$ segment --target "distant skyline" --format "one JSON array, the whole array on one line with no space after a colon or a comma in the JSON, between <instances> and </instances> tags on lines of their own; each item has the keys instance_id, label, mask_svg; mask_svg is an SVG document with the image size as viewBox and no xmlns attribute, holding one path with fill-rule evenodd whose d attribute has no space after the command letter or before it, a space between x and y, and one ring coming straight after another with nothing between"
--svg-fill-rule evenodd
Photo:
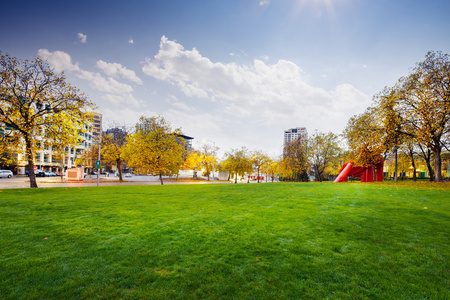
<instances>
[{"instance_id":1,"label":"distant skyline","mask_svg":"<svg viewBox=\"0 0 450 300\"><path fill-rule=\"evenodd\" d=\"M450 53L450 0L415 1L391 0L305 0L149 1L45 1L39 1L8 1L2 5L2 25L0 29L0 50L21 59L30 59L37 55L45 59L58 71L64 71L69 82L87 94L98 106L104 120L104 130L112 122L133 126L141 116L162 115L174 128L181 127L184 134L194 137L194 147L207 140L213 141L223 152L244 146L251 150L261 149L272 155L281 154L284 130L296 127L306 127L310 136L315 131L341 133L350 117L361 112L371 104L373 96L385 87L394 85L401 76L406 76L416 63L422 61L429 50Z\"/></svg>"}]
</instances>

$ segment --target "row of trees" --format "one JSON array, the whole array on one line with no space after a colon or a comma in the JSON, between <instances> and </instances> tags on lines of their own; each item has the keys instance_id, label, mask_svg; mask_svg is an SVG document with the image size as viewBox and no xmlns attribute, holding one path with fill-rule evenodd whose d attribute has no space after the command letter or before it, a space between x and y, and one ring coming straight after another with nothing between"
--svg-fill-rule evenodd
<instances>
[{"instance_id":1,"label":"row of trees","mask_svg":"<svg viewBox=\"0 0 450 300\"><path fill-rule=\"evenodd\" d=\"M351 159L363 167L375 163L393 153L396 159L399 152L409 158L415 175L418 155L425 160L430 173L436 181L442 181L442 149L449 150L450 136L450 119L449 82L450 67L448 55L440 52L429 52L423 62L418 63L408 76L400 78L395 86L386 88L374 97L373 104L363 113L350 118L344 133L350 151L345 160ZM226 152L223 160L218 162L216 156L217 148L205 145L201 149L190 152L185 151L181 130L172 128L162 117L142 117L133 131L123 130L102 137L102 160L116 165L122 181L121 167L123 160L137 172L158 175L163 183L162 176L178 174L181 169L192 169L197 177L197 171L202 170L204 175L209 177L213 168L228 171L233 178L255 172L259 181L260 173L280 176L289 180L304 181L308 179L308 173L313 170L317 181L321 181L329 174L336 174L344 157L338 136L332 133L315 133L308 139L294 141L285 145L280 158L271 158L261 150L250 152L244 147ZM0 55L0 122L1 126L0 160L10 160L13 152L23 151L28 162L31 187L37 187L34 172L34 153L42 149L43 145L51 146L54 154L63 156L65 147L80 143L80 132L85 131L95 105L81 92L66 82L64 73L56 74L42 59L20 61L7 55ZM85 156L93 155L99 152L92 149Z\"/></svg>"},{"instance_id":2,"label":"row of trees","mask_svg":"<svg viewBox=\"0 0 450 300\"><path fill-rule=\"evenodd\" d=\"M374 163L392 153L395 158L395 180L397 180L397 158L399 152L409 157L415 180L417 163L417 158L421 156L426 162L430 176L430 180L442 181L442 161L441 157L442 149L449 151L450 137L450 63L448 54L440 52L429 52L426 56L424 61L417 64L408 76L400 78L393 87L387 87L374 97L373 104L363 113L355 116L350 119L344 132L344 136L347 140L349 148L352 152L354 161L358 164L364 166ZM431 164L434 159L434 168Z\"/></svg>"},{"instance_id":3,"label":"row of trees","mask_svg":"<svg viewBox=\"0 0 450 300\"><path fill-rule=\"evenodd\" d=\"M316 181L321 181L330 174L337 174L339 167L339 162L342 157L342 149L340 145L339 137L333 133L320 133L316 132L308 139L298 139L285 144L283 150L283 154L277 158L271 158L261 150L250 152L244 147L240 149L233 149L225 154L225 158L221 164L221 169L229 171L232 178L234 177L236 184L238 175L242 176L254 172L259 183L261 174L265 174L273 178L277 174L284 180L299 181L308 181L311 170L313 170Z\"/></svg>"},{"instance_id":4,"label":"row of trees","mask_svg":"<svg viewBox=\"0 0 450 300\"><path fill-rule=\"evenodd\" d=\"M313 169L317 181L321 181L330 173L336 174L339 166L338 160L341 154L338 136L332 133L315 133L309 140L297 140L285 145L283 156L273 159L262 150L250 151L244 147L227 151L220 162L216 156L218 148L205 143L197 150L186 151L180 129L172 129L163 117L142 117L133 132L124 127L116 127L107 134L103 135L101 146L102 162L108 164L114 164L119 171L119 181L122 181L122 163L126 162L128 168L133 168L135 172L155 175L160 177L161 184L163 184L163 176L179 175L180 170L193 170L194 179L198 178L198 172L202 171L202 176L207 176L209 181L212 170L227 171L237 184L238 177L254 174L256 180L260 183L263 174L273 178L278 174L285 179L295 181L308 181L310 170ZM96 161L99 149L94 146L91 150L86 152L79 162Z\"/></svg>"}]
</instances>

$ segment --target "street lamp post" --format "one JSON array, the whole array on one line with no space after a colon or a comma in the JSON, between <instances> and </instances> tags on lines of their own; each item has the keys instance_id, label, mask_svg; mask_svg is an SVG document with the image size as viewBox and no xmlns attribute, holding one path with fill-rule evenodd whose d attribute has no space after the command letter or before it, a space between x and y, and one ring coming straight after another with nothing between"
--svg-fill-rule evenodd
<instances>
[{"instance_id":1,"label":"street lamp post","mask_svg":"<svg viewBox=\"0 0 450 300\"><path fill-rule=\"evenodd\" d=\"M213 144L213 163L212 178L212 185L214 182L214 170L215 164L214 166L215 156L215 142L210 140L206 140L206 141L214 143Z\"/></svg>"}]
</instances>

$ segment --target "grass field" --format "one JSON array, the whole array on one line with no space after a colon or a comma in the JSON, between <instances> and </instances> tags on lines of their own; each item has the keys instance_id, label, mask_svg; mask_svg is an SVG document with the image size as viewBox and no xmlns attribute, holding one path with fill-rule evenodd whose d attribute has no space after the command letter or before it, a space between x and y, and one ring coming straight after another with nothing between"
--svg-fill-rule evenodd
<instances>
[{"instance_id":1,"label":"grass field","mask_svg":"<svg viewBox=\"0 0 450 300\"><path fill-rule=\"evenodd\" d=\"M450 299L450 242L450 186L446 184L397 184L270 183L266 184L240 184L141 186L0 190L0 299L69 299L73 298L140 299L324 299Z\"/></svg>"}]
</instances>

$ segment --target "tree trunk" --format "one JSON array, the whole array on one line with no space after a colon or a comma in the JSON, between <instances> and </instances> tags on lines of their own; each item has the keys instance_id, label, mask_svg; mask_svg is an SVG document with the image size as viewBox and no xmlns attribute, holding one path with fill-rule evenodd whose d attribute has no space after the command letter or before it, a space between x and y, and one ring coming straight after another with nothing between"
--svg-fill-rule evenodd
<instances>
[{"instance_id":1,"label":"tree trunk","mask_svg":"<svg viewBox=\"0 0 450 300\"><path fill-rule=\"evenodd\" d=\"M417 178L416 173L416 167L414 158L412 156L412 160L413 174L413 182L416 182Z\"/></svg>"},{"instance_id":2,"label":"tree trunk","mask_svg":"<svg viewBox=\"0 0 450 300\"><path fill-rule=\"evenodd\" d=\"M260 183L260 170L258 166L257 171L257 183Z\"/></svg>"},{"instance_id":3,"label":"tree trunk","mask_svg":"<svg viewBox=\"0 0 450 300\"><path fill-rule=\"evenodd\" d=\"M159 176L161 184L162 186L163 184L163 180L162 175L160 172Z\"/></svg>"},{"instance_id":4,"label":"tree trunk","mask_svg":"<svg viewBox=\"0 0 450 300\"><path fill-rule=\"evenodd\" d=\"M408 154L411 160L411 165L413 168L413 182L416 182L417 178L416 173L416 166L414 156L414 152L412 147L409 147L408 152Z\"/></svg>"},{"instance_id":5,"label":"tree trunk","mask_svg":"<svg viewBox=\"0 0 450 300\"><path fill-rule=\"evenodd\" d=\"M119 182L123 182L122 172L121 167L121 161L122 160L118 159L116 161L116 166L118 170L119 176Z\"/></svg>"},{"instance_id":6,"label":"tree trunk","mask_svg":"<svg viewBox=\"0 0 450 300\"><path fill-rule=\"evenodd\" d=\"M441 148L438 143L438 146L434 147L433 152L435 156L435 181L438 182L442 182L442 172L441 167L442 169L441 152Z\"/></svg>"},{"instance_id":7,"label":"tree trunk","mask_svg":"<svg viewBox=\"0 0 450 300\"><path fill-rule=\"evenodd\" d=\"M398 180L398 149L396 149L394 150L395 156L395 169L394 178L394 182L397 182Z\"/></svg>"},{"instance_id":8,"label":"tree trunk","mask_svg":"<svg viewBox=\"0 0 450 300\"><path fill-rule=\"evenodd\" d=\"M235 175L235 184L237 184L237 172Z\"/></svg>"},{"instance_id":9,"label":"tree trunk","mask_svg":"<svg viewBox=\"0 0 450 300\"><path fill-rule=\"evenodd\" d=\"M427 149L427 151L424 150L421 144L419 144L419 148L421 149L422 155L426 162L427 167L429 172L430 180L431 181L435 180L434 179L434 173L433 169L431 165L431 153L430 149Z\"/></svg>"},{"instance_id":10,"label":"tree trunk","mask_svg":"<svg viewBox=\"0 0 450 300\"><path fill-rule=\"evenodd\" d=\"M428 155L426 155L425 159L428 170L429 171L430 181L434 181L434 171L431 164L431 156L429 148L427 151L428 151Z\"/></svg>"},{"instance_id":11,"label":"tree trunk","mask_svg":"<svg viewBox=\"0 0 450 300\"><path fill-rule=\"evenodd\" d=\"M28 139L30 138L25 137L26 141L26 156L28 161L29 175L30 184L30 188L38 188L35 174L34 169L33 154L31 148L31 140Z\"/></svg>"}]
</instances>

